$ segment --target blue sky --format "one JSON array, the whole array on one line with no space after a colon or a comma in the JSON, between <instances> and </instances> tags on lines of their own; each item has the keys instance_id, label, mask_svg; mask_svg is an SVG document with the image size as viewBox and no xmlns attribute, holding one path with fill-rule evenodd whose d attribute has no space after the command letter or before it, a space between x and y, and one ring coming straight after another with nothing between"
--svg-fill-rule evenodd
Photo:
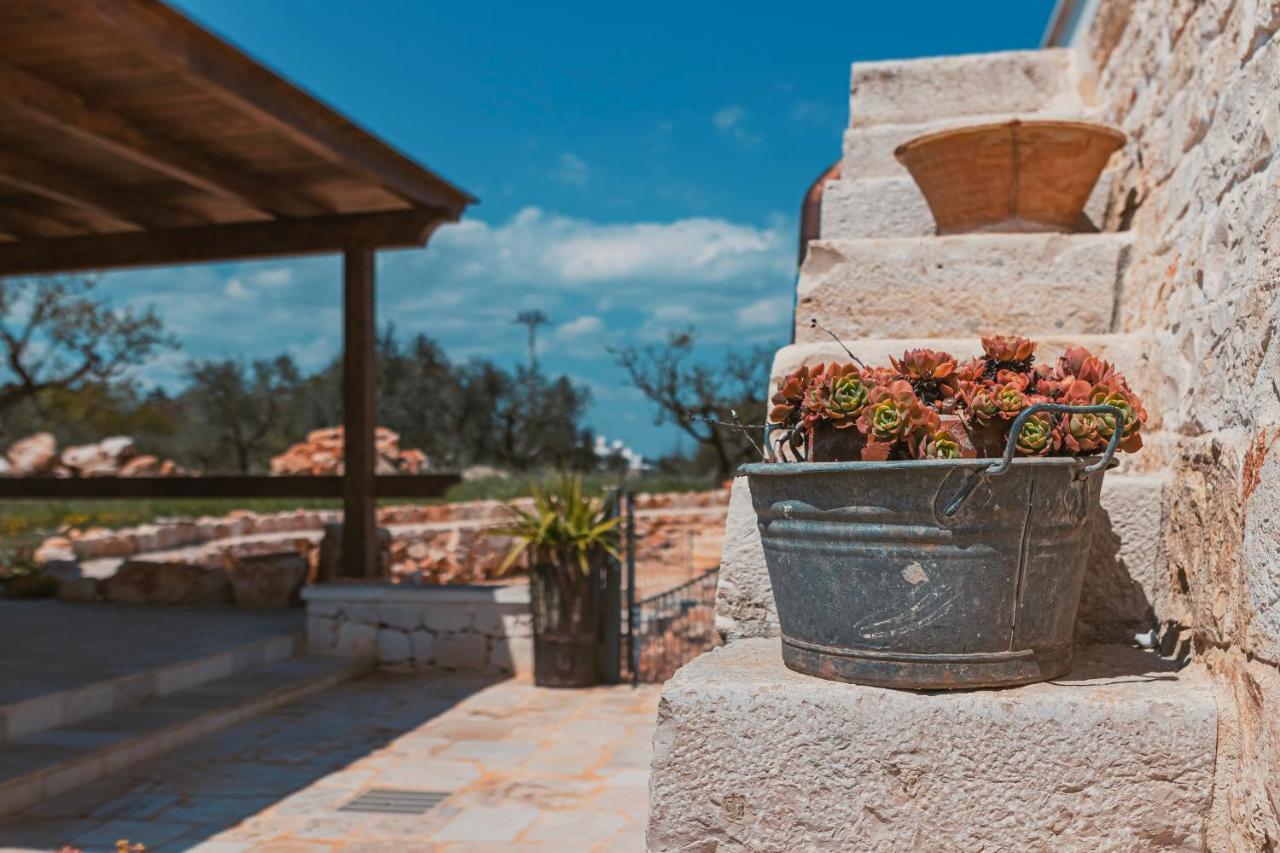
<instances>
[{"instance_id":1,"label":"blue sky","mask_svg":"<svg viewBox=\"0 0 1280 853\"><path fill-rule=\"evenodd\" d=\"M798 203L810 181L839 156L842 129L847 122L849 64L864 60L1038 46L1053 0L985 2L697 3L488 3L322 0L175 0L178 7L408 154L482 199L463 223L439 231L426 251L385 253L380 262L379 316L405 333L426 332L456 358L487 357L508 365L525 356L523 330L510 322L521 308L542 308L554 323L543 335L542 365L588 384L595 398L590 425L653 456L673 449L675 432L652 424L652 411L605 356L605 346L661 340L669 330L694 326L704 358L715 359L729 346L786 341L790 321ZM184 343L181 351L148 368L143 378L172 383L186 358L265 357L287 349L307 368L327 362L340 348L340 279L337 259L317 259L115 273L107 289L119 303L153 303Z\"/></svg>"}]
</instances>

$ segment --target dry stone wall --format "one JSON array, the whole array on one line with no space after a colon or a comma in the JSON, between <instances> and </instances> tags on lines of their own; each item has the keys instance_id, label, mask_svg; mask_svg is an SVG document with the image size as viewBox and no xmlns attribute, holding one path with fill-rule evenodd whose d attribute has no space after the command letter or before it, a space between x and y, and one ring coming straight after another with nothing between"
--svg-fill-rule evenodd
<instances>
[{"instance_id":1,"label":"dry stone wall","mask_svg":"<svg viewBox=\"0 0 1280 853\"><path fill-rule=\"evenodd\" d=\"M1164 427L1183 437L1168 484L1163 542L1170 572L1167 596L1158 615L1186 626L1216 681L1220 708L1218 771L1208 843L1213 850L1260 850L1280 847L1280 422L1280 204L1280 97L1276 96L1280 70L1280 3L1275 0L1104 0L1080 42L1079 66L1093 69L1087 84L1097 93L1102 119L1126 131L1131 141L1112 163L1114 178L1109 226L1129 228L1135 236L1118 306L1121 328L1148 333L1159 384L1147 407L1161 410Z\"/></svg>"}]
</instances>

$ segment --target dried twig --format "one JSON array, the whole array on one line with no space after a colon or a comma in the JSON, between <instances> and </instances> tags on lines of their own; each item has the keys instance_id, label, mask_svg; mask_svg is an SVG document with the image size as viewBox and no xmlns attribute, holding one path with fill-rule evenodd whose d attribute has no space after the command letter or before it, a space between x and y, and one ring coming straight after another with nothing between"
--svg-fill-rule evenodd
<instances>
[{"instance_id":1,"label":"dried twig","mask_svg":"<svg viewBox=\"0 0 1280 853\"><path fill-rule=\"evenodd\" d=\"M815 316L810 322L810 326L825 333L838 343L850 358L860 367L865 369L866 365L845 345L843 341L832 332L821 324Z\"/></svg>"}]
</instances>

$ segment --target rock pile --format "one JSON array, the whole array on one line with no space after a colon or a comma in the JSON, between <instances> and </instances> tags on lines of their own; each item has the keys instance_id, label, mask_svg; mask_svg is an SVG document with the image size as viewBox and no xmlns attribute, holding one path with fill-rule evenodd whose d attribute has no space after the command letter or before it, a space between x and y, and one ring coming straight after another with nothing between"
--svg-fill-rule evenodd
<instances>
[{"instance_id":1,"label":"rock pile","mask_svg":"<svg viewBox=\"0 0 1280 853\"><path fill-rule=\"evenodd\" d=\"M342 426L311 431L303 442L292 446L280 455L271 459L270 468L272 474L288 476L307 475L339 475L343 473L344 433ZM399 444L400 434L384 427L377 427L375 433L376 473L380 475L401 474L420 474L428 468L428 461L425 453L417 449L400 449Z\"/></svg>"},{"instance_id":2,"label":"rock pile","mask_svg":"<svg viewBox=\"0 0 1280 853\"><path fill-rule=\"evenodd\" d=\"M153 477L181 476L189 473L172 461L137 452L134 440L126 436L112 436L90 444L69 446L59 453L56 439L51 433L41 432L14 442L0 459L0 476L19 477Z\"/></svg>"}]
</instances>

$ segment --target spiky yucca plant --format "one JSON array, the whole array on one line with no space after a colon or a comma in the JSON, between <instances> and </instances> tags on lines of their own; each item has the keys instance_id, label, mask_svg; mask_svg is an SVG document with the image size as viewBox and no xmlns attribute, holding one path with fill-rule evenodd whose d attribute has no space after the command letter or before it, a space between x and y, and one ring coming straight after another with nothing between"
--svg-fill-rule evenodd
<instances>
[{"instance_id":1,"label":"spiky yucca plant","mask_svg":"<svg viewBox=\"0 0 1280 853\"><path fill-rule=\"evenodd\" d=\"M553 565L566 568L574 566L584 574L590 573L592 553L599 551L618 557L618 528L620 517L610 517L604 499L583 494L582 477L575 475L560 475L547 490L534 483L531 488L533 506L530 511L510 504L507 509L515 517L512 523L492 531L493 535L512 537L516 540L496 572L503 575L523 556L527 556L530 565Z\"/></svg>"}]
</instances>

